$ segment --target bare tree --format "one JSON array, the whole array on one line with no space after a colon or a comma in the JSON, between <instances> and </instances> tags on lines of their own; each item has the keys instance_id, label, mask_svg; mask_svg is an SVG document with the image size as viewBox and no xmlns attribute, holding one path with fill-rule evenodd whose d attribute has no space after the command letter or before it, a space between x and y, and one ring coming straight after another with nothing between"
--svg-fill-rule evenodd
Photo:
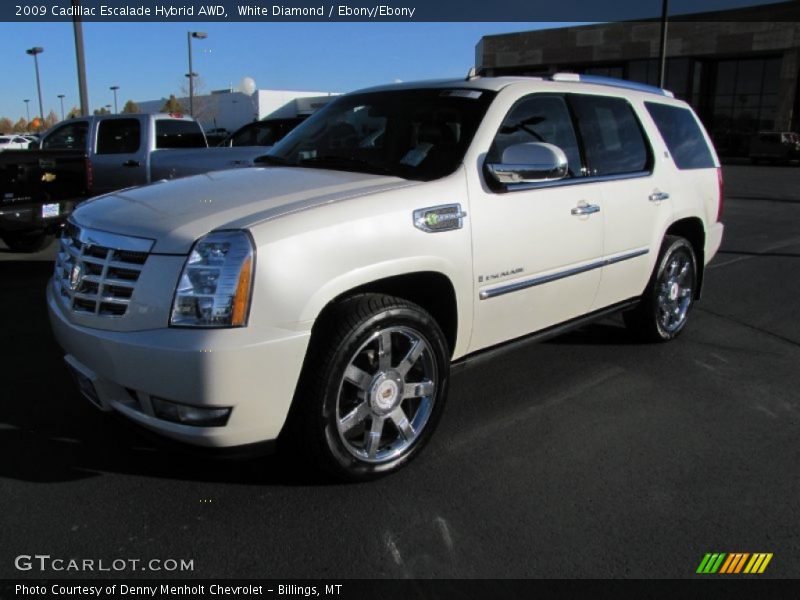
<instances>
[{"instance_id":1,"label":"bare tree","mask_svg":"<svg viewBox=\"0 0 800 600\"><path fill-rule=\"evenodd\" d=\"M212 94L206 93L207 87L204 81L200 76L194 77L194 87L193 104L194 118L199 121L209 123L216 123L216 119L219 114L219 107L217 98ZM181 96L189 97L189 90L188 81L184 81L180 88Z\"/></svg>"}]
</instances>

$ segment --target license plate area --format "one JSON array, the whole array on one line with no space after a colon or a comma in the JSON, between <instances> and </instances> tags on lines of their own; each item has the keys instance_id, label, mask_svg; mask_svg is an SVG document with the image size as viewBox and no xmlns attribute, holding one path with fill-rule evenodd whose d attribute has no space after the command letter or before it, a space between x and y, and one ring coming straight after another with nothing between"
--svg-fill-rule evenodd
<instances>
[{"instance_id":1,"label":"license plate area","mask_svg":"<svg viewBox=\"0 0 800 600\"><path fill-rule=\"evenodd\" d=\"M46 219L60 216L60 207L58 203L51 203L42 205L41 210L41 217Z\"/></svg>"}]
</instances>

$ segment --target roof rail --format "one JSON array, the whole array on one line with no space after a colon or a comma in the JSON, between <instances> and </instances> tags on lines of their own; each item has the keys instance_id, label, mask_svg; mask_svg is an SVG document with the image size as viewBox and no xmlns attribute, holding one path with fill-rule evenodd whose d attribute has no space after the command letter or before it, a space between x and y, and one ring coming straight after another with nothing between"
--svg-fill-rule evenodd
<instances>
[{"instance_id":1,"label":"roof rail","mask_svg":"<svg viewBox=\"0 0 800 600\"><path fill-rule=\"evenodd\" d=\"M671 97L675 97L672 92L659 87L621 79L609 77L593 75L588 75L573 73L555 73L549 77L553 81L568 81L592 84L604 85Z\"/></svg>"}]
</instances>

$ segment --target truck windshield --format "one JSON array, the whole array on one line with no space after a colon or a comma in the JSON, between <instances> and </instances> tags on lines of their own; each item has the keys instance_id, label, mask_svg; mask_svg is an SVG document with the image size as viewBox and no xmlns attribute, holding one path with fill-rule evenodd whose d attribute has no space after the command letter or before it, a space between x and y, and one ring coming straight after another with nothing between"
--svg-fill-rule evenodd
<instances>
[{"instance_id":1,"label":"truck windshield","mask_svg":"<svg viewBox=\"0 0 800 600\"><path fill-rule=\"evenodd\" d=\"M274 146L260 162L269 164L384 174L409 179L426 181L440 178L453 172L461 162L474 134L495 94L487 90L447 88L443 89L430 88L353 94L338 98L300 125Z\"/></svg>"}]
</instances>

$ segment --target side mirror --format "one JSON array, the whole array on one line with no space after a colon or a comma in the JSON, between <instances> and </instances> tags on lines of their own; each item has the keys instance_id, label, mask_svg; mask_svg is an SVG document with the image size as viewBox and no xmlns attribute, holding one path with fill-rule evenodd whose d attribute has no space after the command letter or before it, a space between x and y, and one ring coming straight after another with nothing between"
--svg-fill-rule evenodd
<instances>
[{"instance_id":1,"label":"side mirror","mask_svg":"<svg viewBox=\"0 0 800 600\"><path fill-rule=\"evenodd\" d=\"M487 167L492 176L500 183L534 183L560 180L568 175L568 160L563 150L552 144L535 142L512 145L505 149L502 156L502 163L488 163Z\"/></svg>"}]
</instances>

